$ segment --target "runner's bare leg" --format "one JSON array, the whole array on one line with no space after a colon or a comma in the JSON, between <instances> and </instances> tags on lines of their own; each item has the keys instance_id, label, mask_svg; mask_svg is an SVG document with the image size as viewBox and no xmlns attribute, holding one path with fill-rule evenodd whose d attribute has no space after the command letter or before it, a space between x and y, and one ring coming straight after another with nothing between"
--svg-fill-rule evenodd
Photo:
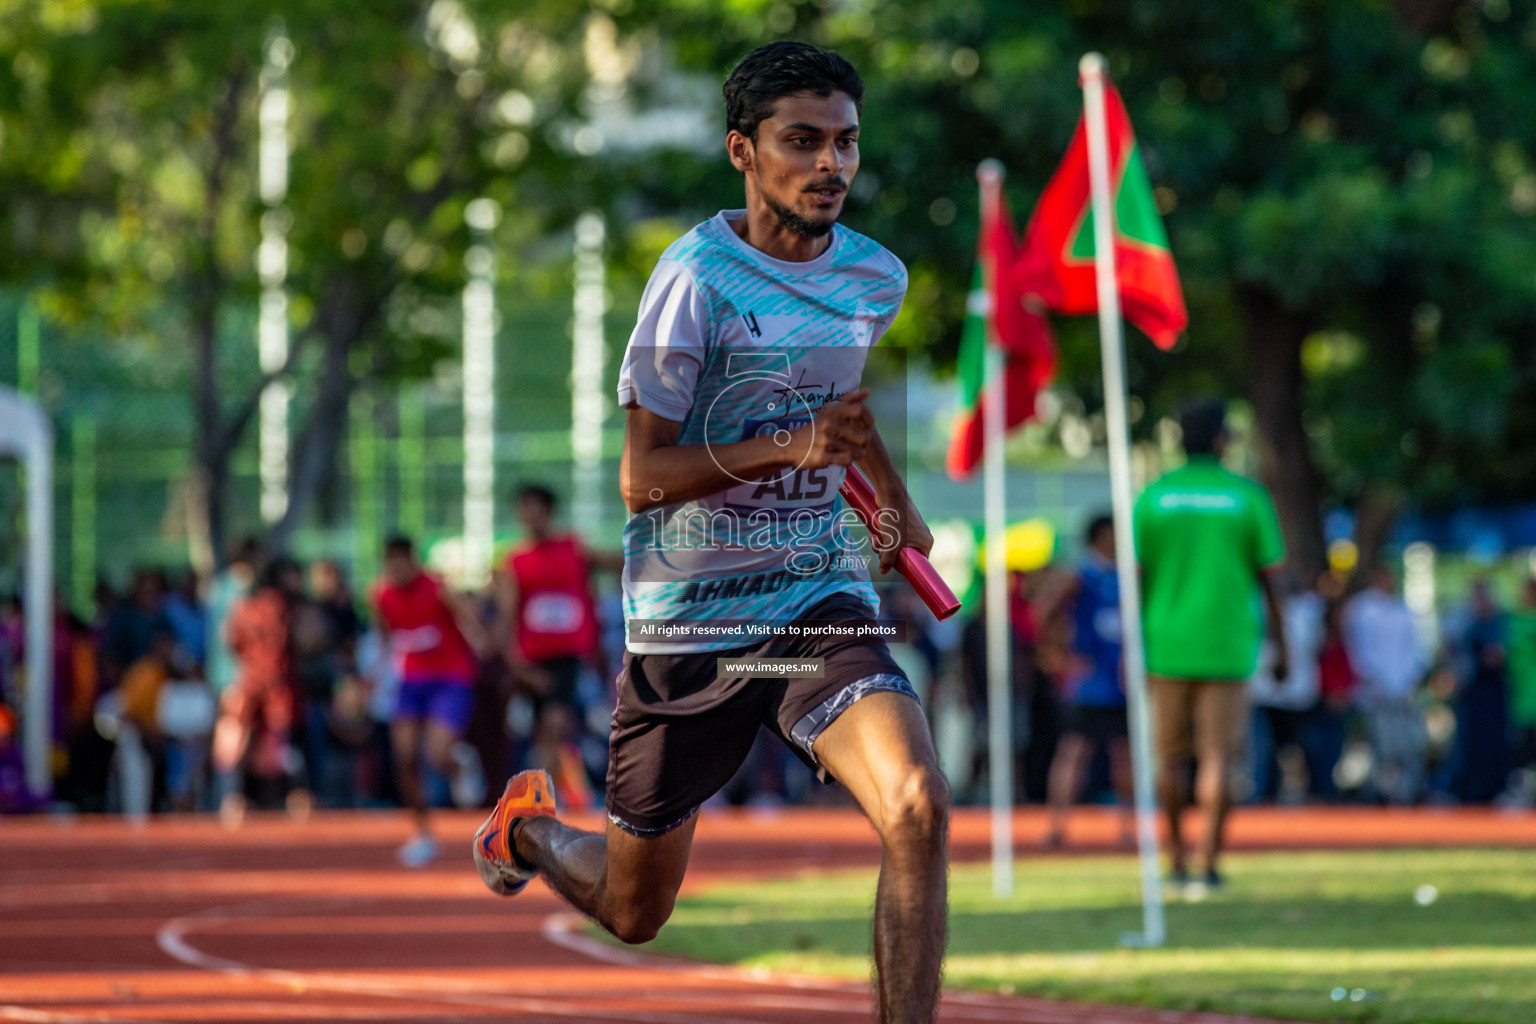
<instances>
[{"instance_id":1,"label":"runner's bare leg","mask_svg":"<svg viewBox=\"0 0 1536 1024\"><path fill-rule=\"evenodd\" d=\"M950 789L940 773L922 707L907 696L881 691L861 699L837 718L815 742L815 754L828 771L848 788L872 822L882 841L882 863L876 897L874 932L877 992L881 1024L930 1024L936 1016L947 928L947 835Z\"/></svg>"},{"instance_id":2,"label":"runner's bare leg","mask_svg":"<svg viewBox=\"0 0 1536 1024\"><path fill-rule=\"evenodd\" d=\"M1159 764L1157 771L1157 785L1167 824L1170 867L1175 876L1187 873L1187 850L1182 829L1183 812L1187 804L1187 756L1171 756L1170 750L1193 750L1189 739L1192 728L1193 705L1192 686L1153 676L1149 683Z\"/></svg>"},{"instance_id":3,"label":"runner's bare leg","mask_svg":"<svg viewBox=\"0 0 1536 1024\"><path fill-rule=\"evenodd\" d=\"M1046 839L1047 846L1059 846L1065 841L1066 827L1071 808L1081 794L1090 748L1087 738L1072 732L1063 736L1050 766L1047 788L1050 807L1050 824Z\"/></svg>"},{"instance_id":4,"label":"runner's bare leg","mask_svg":"<svg viewBox=\"0 0 1536 1024\"><path fill-rule=\"evenodd\" d=\"M429 719L422 728L422 755L425 763L443 775L451 783L458 778L461 770L452 755L452 747L461 738L458 732L446 724Z\"/></svg>"},{"instance_id":5,"label":"runner's bare leg","mask_svg":"<svg viewBox=\"0 0 1536 1024\"><path fill-rule=\"evenodd\" d=\"M684 825L658 838L642 840L610 822L606 834L581 831L546 816L522 820L513 831L516 856L538 868L547 884L568 902L625 943L650 942L670 915L687 867L698 817L694 814Z\"/></svg>"},{"instance_id":6,"label":"runner's bare leg","mask_svg":"<svg viewBox=\"0 0 1536 1024\"><path fill-rule=\"evenodd\" d=\"M1212 873L1218 871L1218 862L1224 843L1225 826L1231 807L1231 760L1223 753L1208 752L1200 756L1196 782L1197 795L1206 819L1206 830L1201 850L1205 870Z\"/></svg>"},{"instance_id":7,"label":"runner's bare leg","mask_svg":"<svg viewBox=\"0 0 1536 1024\"><path fill-rule=\"evenodd\" d=\"M1134 847L1136 842L1135 828L1134 776L1129 739L1111 739L1108 745L1111 781L1120 805L1121 829L1121 844L1126 847Z\"/></svg>"},{"instance_id":8,"label":"runner's bare leg","mask_svg":"<svg viewBox=\"0 0 1536 1024\"><path fill-rule=\"evenodd\" d=\"M1183 758L1170 758L1159 767L1158 774L1159 789L1168 827L1170 867L1175 874L1181 874L1187 871L1187 853L1182 831L1182 817L1186 802L1186 764Z\"/></svg>"},{"instance_id":9,"label":"runner's bare leg","mask_svg":"<svg viewBox=\"0 0 1536 1024\"><path fill-rule=\"evenodd\" d=\"M420 773L420 752L421 726L416 720L403 719L393 723L390 728L391 741L395 757L396 781L403 802L411 811L417 834L425 835L429 833L428 815Z\"/></svg>"}]
</instances>

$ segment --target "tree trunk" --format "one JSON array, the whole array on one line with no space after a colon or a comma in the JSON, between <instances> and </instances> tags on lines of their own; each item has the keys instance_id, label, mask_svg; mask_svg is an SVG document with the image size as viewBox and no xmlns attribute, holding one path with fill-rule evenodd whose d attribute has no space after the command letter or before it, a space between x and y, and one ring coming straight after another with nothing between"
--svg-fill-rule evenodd
<instances>
[{"instance_id":1,"label":"tree trunk","mask_svg":"<svg viewBox=\"0 0 1536 1024\"><path fill-rule=\"evenodd\" d=\"M245 68L231 73L216 109L212 133L213 151L205 176L203 207L199 218L200 264L190 272L190 315L195 357L193 405L197 431L193 499L196 506L189 518L189 554L194 567L204 573L224 567L228 558L226 530L230 454L238 435L232 439L223 420L223 406L217 371L218 313L228 282L219 262L218 227L226 195L227 179L240 147L237 132L248 79Z\"/></svg>"},{"instance_id":2,"label":"tree trunk","mask_svg":"<svg viewBox=\"0 0 1536 1024\"><path fill-rule=\"evenodd\" d=\"M221 443L223 428L218 388L214 369L216 345L215 314L210 310L194 328L197 365L194 398L195 412L198 434L191 501L194 506L189 517L189 545L192 565L199 573L206 574L223 567L228 558L226 530L228 479L228 454Z\"/></svg>"},{"instance_id":3,"label":"tree trunk","mask_svg":"<svg viewBox=\"0 0 1536 1024\"><path fill-rule=\"evenodd\" d=\"M1357 505L1355 533L1359 555L1356 577L1359 586L1365 585L1374 569L1382 563L1383 549L1395 525L1403 503L1402 491L1385 482L1367 486Z\"/></svg>"},{"instance_id":4,"label":"tree trunk","mask_svg":"<svg viewBox=\"0 0 1536 1024\"><path fill-rule=\"evenodd\" d=\"M349 370L352 336L327 338L316 401L307 422L301 431L294 452L296 461L290 481L288 506L282 518L270 531L268 541L273 551L283 551L329 477L333 475L337 455L345 430L354 382Z\"/></svg>"},{"instance_id":5,"label":"tree trunk","mask_svg":"<svg viewBox=\"0 0 1536 1024\"><path fill-rule=\"evenodd\" d=\"M1258 447L1261 475L1274 498L1290 561L1309 581L1327 565L1323 536L1320 481L1303 424L1303 372L1300 353L1310 325L1308 315L1287 308L1273 291L1260 285L1244 285L1239 294L1245 316L1250 360L1250 397L1258 428Z\"/></svg>"},{"instance_id":6,"label":"tree trunk","mask_svg":"<svg viewBox=\"0 0 1536 1024\"><path fill-rule=\"evenodd\" d=\"M388 280L371 291L355 278L342 278L331 283L316 318L316 327L325 340L318 392L307 423L300 431L290 480L288 509L268 535L273 550L284 550L321 491L334 476L338 453L345 436L351 397L358 385L350 370L350 357L360 341L366 337L382 312L394 283Z\"/></svg>"}]
</instances>

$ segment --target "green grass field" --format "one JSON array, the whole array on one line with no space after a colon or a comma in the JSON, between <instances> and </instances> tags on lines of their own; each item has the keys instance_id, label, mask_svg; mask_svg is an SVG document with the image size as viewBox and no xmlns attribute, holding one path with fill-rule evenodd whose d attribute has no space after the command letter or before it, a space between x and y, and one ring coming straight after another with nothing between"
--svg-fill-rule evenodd
<instances>
[{"instance_id":1,"label":"green grass field","mask_svg":"<svg viewBox=\"0 0 1536 1024\"><path fill-rule=\"evenodd\" d=\"M1308 1021L1376 1021L1394 1024L1530 1024L1536 1020L1536 852L1511 850L1245 854L1229 858L1227 889L1198 902L1180 901L1168 906L1170 945L1160 950L1118 949L1118 936L1141 925L1136 867L1132 858L1040 859L1018 864L1016 895L1007 901L993 900L988 867L971 864L952 870L948 985L1093 1002L1261 1015ZM875 874L863 871L805 876L767 884L723 885L683 900L652 949L704 960L858 979L868 978L869 921Z\"/></svg>"}]
</instances>

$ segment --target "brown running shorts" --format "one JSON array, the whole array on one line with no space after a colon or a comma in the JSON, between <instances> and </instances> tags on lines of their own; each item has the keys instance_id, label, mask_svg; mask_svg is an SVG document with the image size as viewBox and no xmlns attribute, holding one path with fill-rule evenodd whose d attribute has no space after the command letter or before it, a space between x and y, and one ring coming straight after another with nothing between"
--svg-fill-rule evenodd
<instances>
[{"instance_id":1,"label":"brown running shorts","mask_svg":"<svg viewBox=\"0 0 1536 1024\"><path fill-rule=\"evenodd\" d=\"M818 636L806 638L780 638L733 649L681 654L626 654L617 681L618 698L612 721L606 803L609 819L622 829L641 838L657 838L685 824L703 802L724 787L744 761L762 724L776 735L825 782L831 781L812 749L822 731L855 701L874 692L891 691L918 698L882 639ZM823 678L720 677L717 663L721 659L779 658L823 659ZM869 606L851 595L834 595L805 612L802 620L873 619Z\"/></svg>"}]
</instances>

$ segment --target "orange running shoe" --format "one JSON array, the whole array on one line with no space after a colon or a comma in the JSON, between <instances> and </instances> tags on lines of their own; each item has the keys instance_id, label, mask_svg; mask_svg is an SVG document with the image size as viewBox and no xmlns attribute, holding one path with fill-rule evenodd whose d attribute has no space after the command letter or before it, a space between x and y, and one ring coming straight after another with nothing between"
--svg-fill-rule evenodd
<instances>
[{"instance_id":1,"label":"orange running shoe","mask_svg":"<svg viewBox=\"0 0 1536 1024\"><path fill-rule=\"evenodd\" d=\"M476 833L472 847L474 859L480 876L490 890L505 897L518 894L538 873L535 868L524 866L511 849L512 831L519 819L537 816L555 817L556 807L553 784L548 774L540 769L519 772L511 778L491 814Z\"/></svg>"}]
</instances>

